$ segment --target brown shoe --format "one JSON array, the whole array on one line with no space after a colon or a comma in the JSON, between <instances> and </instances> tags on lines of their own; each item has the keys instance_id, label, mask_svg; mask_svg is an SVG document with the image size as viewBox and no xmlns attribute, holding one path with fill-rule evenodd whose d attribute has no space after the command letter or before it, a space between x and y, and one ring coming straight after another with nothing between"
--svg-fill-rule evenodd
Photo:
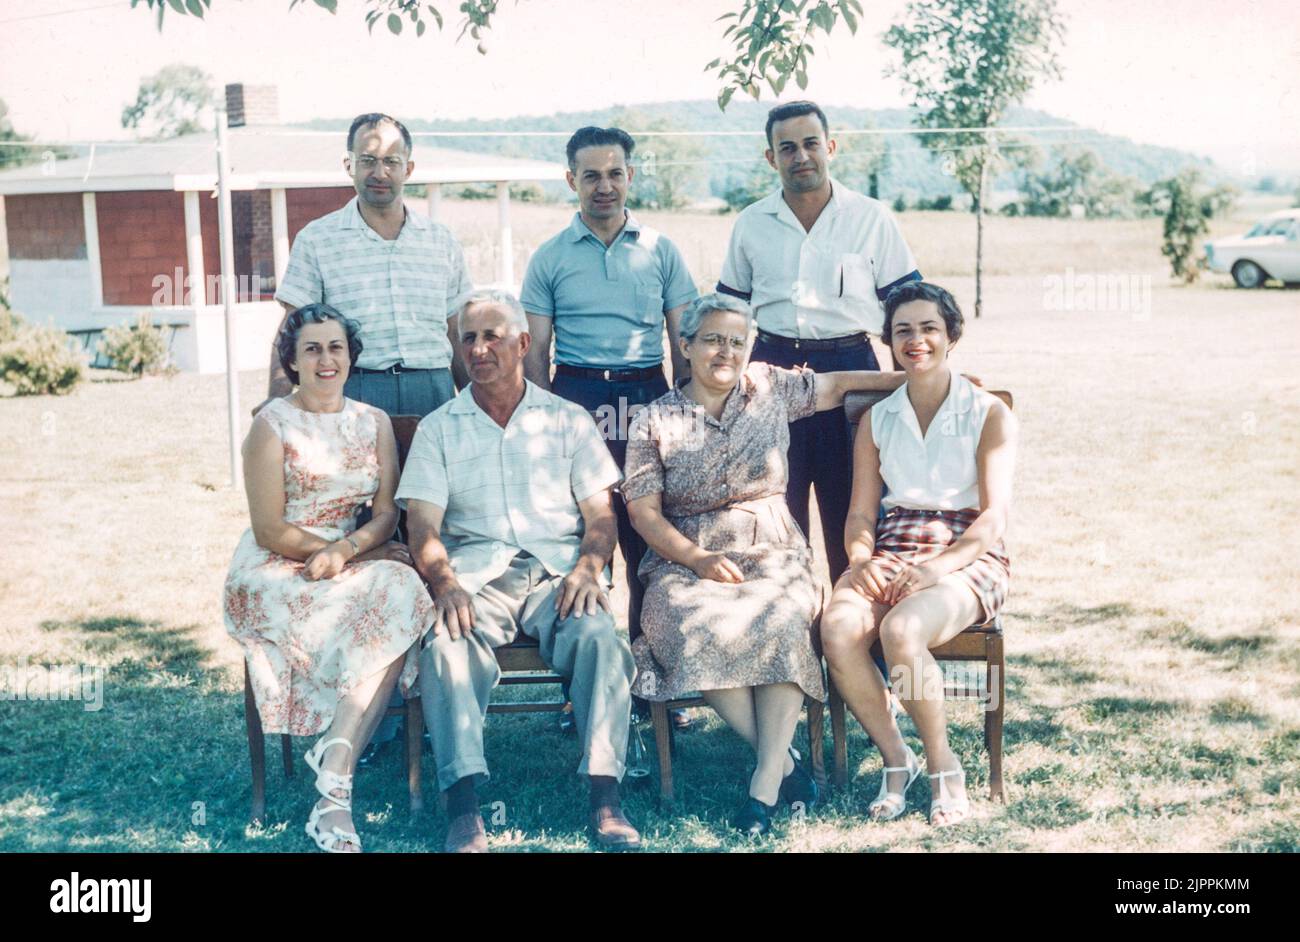
<instances>
[{"instance_id":1,"label":"brown shoe","mask_svg":"<svg viewBox=\"0 0 1300 942\"><path fill-rule=\"evenodd\" d=\"M453 819L449 824L443 850L448 853L487 853L488 847L482 816L476 811L461 815Z\"/></svg>"},{"instance_id":2,"label":"brown shoe","mask_svg":"<svg viewBox=\"0 0 1300 942\"><path fill-rule=\"evenodd\" d=\"M592 838L601 849L613 851L633 851L641 849L641 839L639 833L626 818L619 807L604 806L591 811L590 827Z\"/></svg>"}]
</instances>

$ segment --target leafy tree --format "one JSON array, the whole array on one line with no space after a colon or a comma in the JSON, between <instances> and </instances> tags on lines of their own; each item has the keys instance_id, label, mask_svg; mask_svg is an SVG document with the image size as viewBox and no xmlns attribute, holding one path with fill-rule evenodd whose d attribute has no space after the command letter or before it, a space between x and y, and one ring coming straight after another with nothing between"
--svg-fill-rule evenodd
<instances>
[{"instance_id":1,"label":"leafy tree","mask_svg":"<svg viewBox=\"0 0 1300 942\"><path fill-rule=\"evenodd\" d=\"M1106 168L1094 150L1065 147L1053 148L1053 164L1043 171L1027 170L1022 187L1022 198L1014 211L1017 215L1064 217L1071 215L1074 206L1080 207L1087 218L1131 217L1136 214L1135 198L1138 186L1136 182L1113 173Z\"/></svg>"},{"instance_id":2,"label":"leafy tree","mask_svg":"<svg viewBox=\"0 0 1300 942\"><path fill-rule=\"evenodd\" d=\"M1196 255L1198 246L1208 232L1208 220L1227 211L1235 200L1236 190L1223 184L1206 191L1198 168L1188 168L1175 176L1159 182L1139 198L1163 217L1162 253L1169 259L1173 275L1188 283L1196 281L1204 265L1204 259Z\"/></svg>"},{"instance_id":3,"label":"leafy tree","mask_svg":"<svg viewBox=\"0 0 1300 942\"><path fill-rule=\"evenodd\" d=\"M901 56L885 73L900 77L917 112L914 122L920 128L972 128L970 133L920 135L922 144L934 153L944 154L944 164L971 198L977 222L975 317L981 316L983 228L987 180L1005 160L992 129L997 125L1009 107L1021 102L1039 78L1061 76L1055 49L1064 29L1053 0L910 0L901 21L887 30L883 41Z\"/></svg>"},{"instance_id":4,"label":"leafy tree","mask_svg":"<svg viewBox=\"0 0 1300 942\"><path fill-rule=\"evenodd\" d=\"M643 208L673 209L685 205L700 187L704 177L705 151L695 138L657 135L638 139L634 156L635 175L629 193L628 204L632 209ZM638 132L666 132L680 129L663 118L652 118L636 110L620 109L611 114L610 125Z\"/></svg>"},{"instance_id":5,"label":"leafy tree","mask_svg":"<svg viewBox=\"0 0 1300 942\"><path fill-rule=\"evenodd\" d=\"M8 117L8 108L5 102L0 98L0 168L14 167L35 161L38 157L36 148L12 145L31 140L28 136L19 134L13 127Z\"/></svg>"},{"instance_id":6,"label":"leafy tree","mask_svg":"<svg viewBox=\"0 0 1300 942\"><path fill-rule=\"evenodd\" d=\"M801 89L807 86L809 61L819 34L830 35L842 20L854 34L863 8L858 0L742 0L740 9L723 15L719 20L734 20L722 34L733 42L731 55L713 60L704 68L717 72L723 86L717 97L719 108L724 110L737 90L759 99L764 82L778 96L792 76ZM365 23L371 31L381 22L397 36L409 25L418 37L424 35L430 20L441 30L445 20L439 7L446 4L414 0L366 0ZM487 35L500 6L500 0L461 0L458 10L464 15L458 40L468 33L476 43L479 53L488 54ZM131 0L131 8L143 7L155 13L160 31L167 12L203 18L213 0ZM333 14L337 12L338 0L312 0L314 5ZM308 5L307 0L290 0L289 9Z\"/></svg>"},{"instance_id":7,"label":"leafy tree","mask_svg":"<svg viewBox=\"0 0 1300 942\"><path fill-rule=\"evenodd\" d=\"M772 193L779 183L779 177L765 161L760 159L752 167L748 175L732 178L721 195L730 210L739 211L756 201Z\"/></svg>"},{"instance_id":8,"label":"leafy tree","mask_svg":"<svg viewBox=\"0 0 1300 942\"><path fill-rule=\"evenodd\" d=\"M122 127L136 129L142 137L157 139L170 138L205 130L204 114L213 104L215 93L211 76L196 67L183 64L171 64L141 81L135 103L124 108L121 119Z\"/></svg>"}]
</instances>

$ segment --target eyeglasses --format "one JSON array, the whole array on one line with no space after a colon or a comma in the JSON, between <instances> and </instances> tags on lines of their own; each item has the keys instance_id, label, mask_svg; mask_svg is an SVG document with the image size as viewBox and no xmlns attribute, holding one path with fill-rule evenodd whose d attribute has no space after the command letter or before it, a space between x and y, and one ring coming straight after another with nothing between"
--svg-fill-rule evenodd
<instances>
[{"instance_id":1,"label":"eyeglasses","mask_svg":"<svg viewBox=\"0 0 1300 942\"><path fill-rule=\"evenodd\" d=\"M706 347L716 350L721 349L729 345L733 351L740 352L747 347L748 339L741 337L729 337L714 333L698 337L699 341Z\"/></svg>"},{"instance_id":2,"label":"eyeglasses","mask_svg":"<svg viewBox=\"0 0 1300 942\"><path fill-rule=\"evenodd\" d=\"M354 159L359 168L366 171L374 170L380 160L372 155L356 155ZM394 155L381 158L385 168L390 171L399 171L406 166L406 160L402 157Z\"/></svg>"}]
</instances>

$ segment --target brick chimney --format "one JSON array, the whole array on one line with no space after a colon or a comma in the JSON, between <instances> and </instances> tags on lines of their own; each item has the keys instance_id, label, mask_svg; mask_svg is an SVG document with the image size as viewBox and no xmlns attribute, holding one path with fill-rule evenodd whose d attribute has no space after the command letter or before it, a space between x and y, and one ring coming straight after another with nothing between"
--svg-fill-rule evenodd
<instances>
[{"instance_id":1,"label":"brick chimney","mask_svg":"<svg viewBox=\"0 0 1300 942\"><path fill-rule=\"evenodd\" d=\"M273 85L246 85L242 83L236 83L225 86L228 126L232 128L256 125L273 125L279 123L277 87Z\"/></svg>"}]
</instances>

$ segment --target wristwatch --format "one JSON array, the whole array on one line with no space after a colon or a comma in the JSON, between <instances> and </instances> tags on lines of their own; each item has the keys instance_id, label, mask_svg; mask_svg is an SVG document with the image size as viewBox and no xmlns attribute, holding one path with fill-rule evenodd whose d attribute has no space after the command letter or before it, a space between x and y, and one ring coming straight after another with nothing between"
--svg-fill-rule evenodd
<instances>
[{"instance_id":1,"label":"wristwatch","mask_svg":"<svg viewBox=\"0 0 1300 942\"><path fill-rule=\"evenodd\" d=\"M346 535L344 538L354 550L354 557L360 554L360 550L358 544L356 543L351 535Z\"/></svg>"}]
</instances>

